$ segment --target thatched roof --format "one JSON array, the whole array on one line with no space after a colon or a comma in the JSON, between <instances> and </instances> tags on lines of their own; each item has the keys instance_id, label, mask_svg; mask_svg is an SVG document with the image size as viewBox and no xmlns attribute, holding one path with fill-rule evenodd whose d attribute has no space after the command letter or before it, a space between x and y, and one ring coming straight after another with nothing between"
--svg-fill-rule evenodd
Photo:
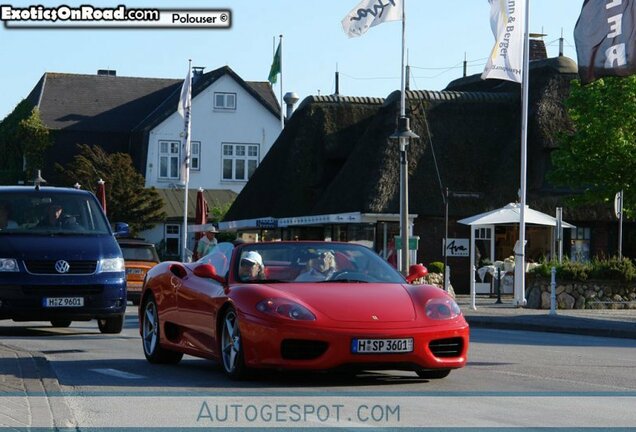
<instances>
[{"instance_id":1,"label":"thatched roof","mask_svg":"<svg viewBox=\"0 0 636 432\"><path fill-rule=\"evenodd\" d=\"M398 143L388 138L396 129L399 112L399 92L395 91L383 102L367 98L311 97L303 101L272 148L227 214L225 220L250 219L269 216L282 217L349 212L378 213L399 213L399 158ZM452 217L464 217L496 208L517 200L520 184L521 90L518 84L495 80L483 81L476 75L452 82L446 91L409 91L406 96L411 127L421 138L411 142L408 151L410 212L423 216L438 216L444 212L442 193L434 162L436 158L443 186L453 191L481 192L484 197L479 200L452 200L449 211ZM547 196L554 198L551 203L563 204L562 195L546 183L545 174L549 166L549 152L554 148L558 132L570 127L563 102L569 91L569 82L577 76L576 64L570 59L561 57L531 62L528 147L528 204L542 204Z\"/></svg>"}]
</instances>

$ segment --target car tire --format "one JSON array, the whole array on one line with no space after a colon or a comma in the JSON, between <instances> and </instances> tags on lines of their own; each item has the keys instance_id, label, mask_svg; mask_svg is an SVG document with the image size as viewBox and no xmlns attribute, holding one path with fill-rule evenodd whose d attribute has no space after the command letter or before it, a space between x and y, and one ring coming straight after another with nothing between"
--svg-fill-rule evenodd
<instances>
[{"instance_id":1,"label":"car tire","mask_svg":"<svg viewBox=\"0 0 636 432\"><path fill-rule=\"evenodd\" d=\"M240 334L238 314L234 308L230 306L224 313L221 324L220 350L221 364L226 375L235 380L240 380L248 377L248 370L245 365L244 358L243 342Z\"/></svg>"},{"instance_id":2,"label":"car tire","mask_svg":"<svg viewBox=\"0 0 636 432\"><path fill-rule=\"evenodd\" d=\"M178 352L165 349L160 344L161 328L159 320L157 304L152 293L145 301L143 305L141 317L142 341L142 345L145 357L150 363L163 364L176 364L182 359L183 353Z\"/></svg>"},{"instance_id":3,"label":"car tire","mask_svg":"<svg viewBox=\"0 0 636 432\"><path fill-rule=\"evenodd\" d=\"M102 319L97 319L99 329L101 333L106 334L117 334L122 332L124 321L124 314L116 316Z\"/></svg>"},{"instance_id":4,"label":"car tire","mask_svg":"<svg viewBox=\"0 0 636 432\"><path fill-rule=\"evenodd\" d=\"M65 328L70 326L72 322L71 320L63 319L55 319L50 321L53 327Z\"/></svg>"},{"instance_id":5,"label":"car tire","mask_svg":"<svg viewBox=\"0 0 636 432\"><path fill-rule=\"evenodd\" d=\"M416 371L417 375L421 378L426 379L442 379L446 377L450 374L451 370L449 369L429 370L421 369Z\"/></svg>"}]
</instances>

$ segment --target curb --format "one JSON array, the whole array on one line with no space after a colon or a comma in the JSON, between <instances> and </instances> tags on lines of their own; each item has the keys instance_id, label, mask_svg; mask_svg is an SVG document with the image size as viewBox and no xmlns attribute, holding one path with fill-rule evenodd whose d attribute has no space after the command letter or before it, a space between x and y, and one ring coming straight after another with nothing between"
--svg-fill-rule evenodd
<instances>
[{"instance_id":1,"label":"curb","mask_svg":"<svg viewBox=\"0 0 636 432\"><path fill-rule=\"evenodd\" d=\"M615 338L636 339L636 325L632 323L614 321L557 316L553 317L547 316L538 317L530 316L506 317L479 315L465 316L465 318L471 327L482 328L533 331L572 334L588 336L611 337Z\"/></svg>"}]
</instances>

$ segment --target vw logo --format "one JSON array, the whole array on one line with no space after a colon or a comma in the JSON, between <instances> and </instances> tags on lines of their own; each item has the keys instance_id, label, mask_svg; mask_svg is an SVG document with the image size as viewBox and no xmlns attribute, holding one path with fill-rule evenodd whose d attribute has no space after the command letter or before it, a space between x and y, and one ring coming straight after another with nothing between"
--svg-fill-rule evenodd
<instances>
[{"instance_id":1,"label":"vw logo","mask_svg":"<svg viewBox=\"0 0 636 432\"><path fill-rule=\"evenodd\" d=\"M55 270L59 273L66 273L69 271L70 267L69 263L67 261L63 260L58 260L55 264Z\"/></svg>"}]
</instances>

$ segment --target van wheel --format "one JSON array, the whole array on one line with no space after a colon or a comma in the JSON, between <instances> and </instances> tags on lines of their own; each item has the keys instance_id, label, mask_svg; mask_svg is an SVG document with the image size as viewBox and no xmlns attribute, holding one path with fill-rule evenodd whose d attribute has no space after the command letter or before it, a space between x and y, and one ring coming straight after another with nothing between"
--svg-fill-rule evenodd
<instances>
[{"instance_id":1,"label":"van wheel","mask_svg":"<svg viewBox=\"0 0 636 432\"><path fill-rule=\"evenodd\" d=\"M116 316L97 320L99 329L101 333L108 334L117 334L122 332L124 320L124 314Z\"/></svg>"},{"instance_id":2,"label":"van wheel","mask_svg":"<svg viewBox=\"0 0 636 432\"><path fill-rule=\"evenodd\" d=\"M55 319L50 321L53 327L58 327L63 328L68 327L70 326L72 322L71 320L61 319Z\"/></svg>"}]
</instances>

